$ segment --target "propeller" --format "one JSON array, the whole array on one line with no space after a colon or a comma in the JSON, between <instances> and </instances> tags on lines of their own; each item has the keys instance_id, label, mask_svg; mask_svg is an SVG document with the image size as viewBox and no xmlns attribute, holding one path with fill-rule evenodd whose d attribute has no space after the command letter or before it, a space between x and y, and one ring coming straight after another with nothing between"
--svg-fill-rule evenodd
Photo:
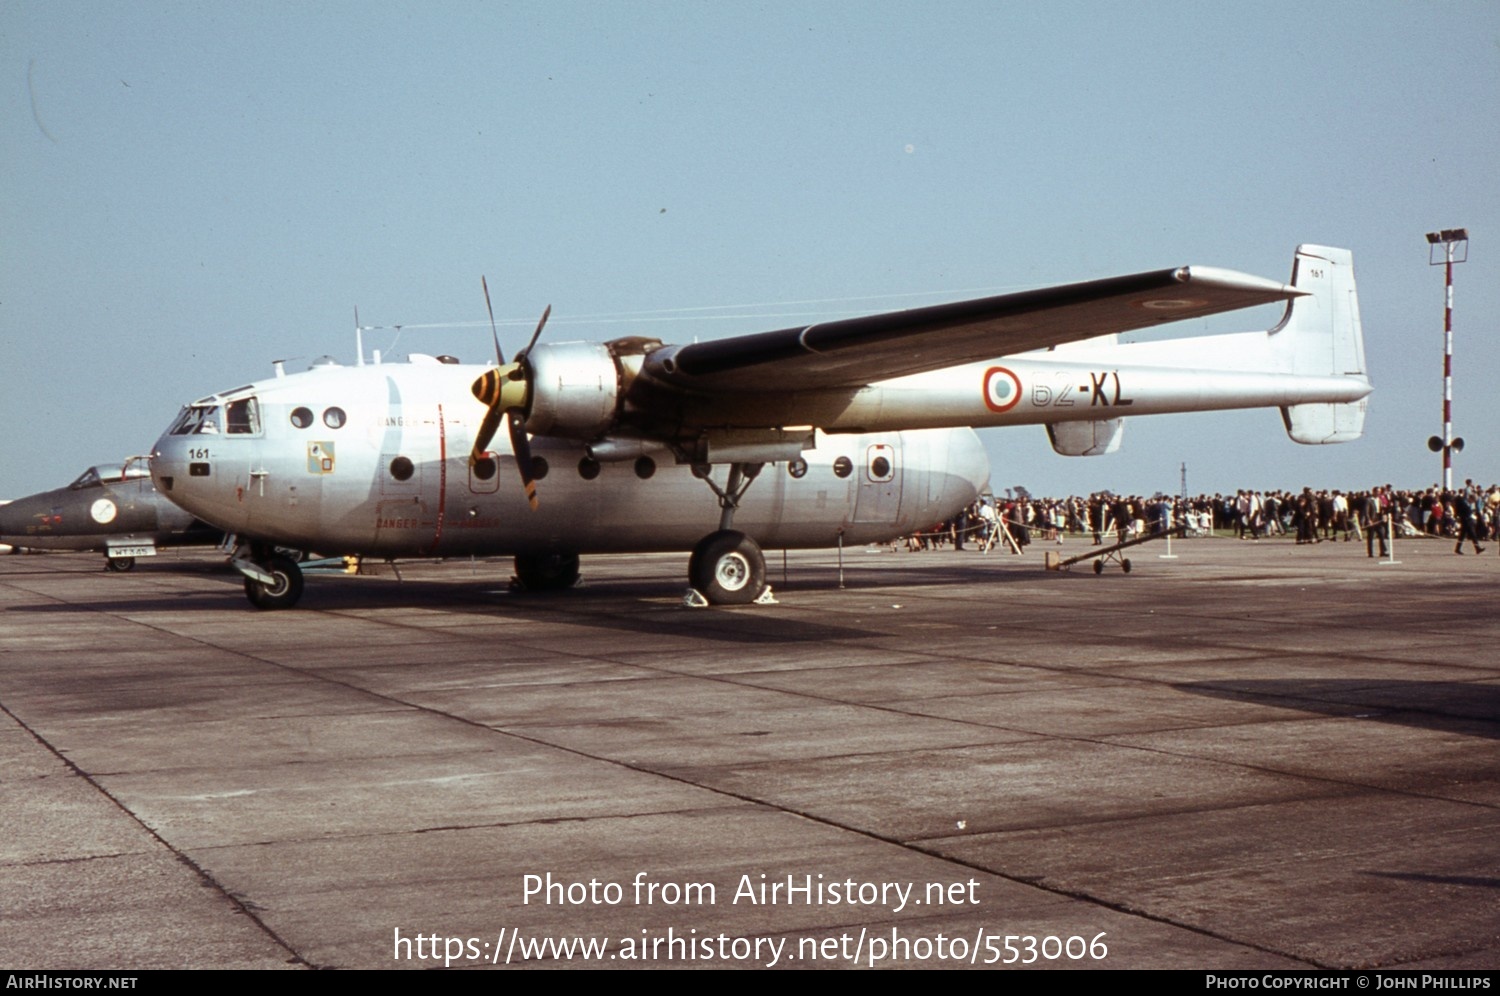
<instances>
[{"instance_id":1,"label":"propeller","mask_svg":"<svg viewBox=\"0 0 1500 996\"><path fill-rule=\"evenodd\" d=\"M471 465L482 459L498 428L502 415L507 417L511 444L529 506L535 511L538 507L535 479L532 470L532 457L525 427L525 413L530 393L530 377L526 357L537 342L550 315L550 304L545 310L529 342L512 363L506 364L499 342L487 282L481 278L497 356L497 366L485 372L472 384L472 392L478 401L486 405L487 411L476 436L471 458Z\"/></svg>"}]
</instances>

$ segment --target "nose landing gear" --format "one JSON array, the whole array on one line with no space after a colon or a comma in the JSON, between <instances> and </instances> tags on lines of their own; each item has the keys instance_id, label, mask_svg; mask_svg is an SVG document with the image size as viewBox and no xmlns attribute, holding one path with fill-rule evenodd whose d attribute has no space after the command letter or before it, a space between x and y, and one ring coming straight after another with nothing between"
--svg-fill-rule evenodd
<instances>
[{"instance_id":1,"label":"nose landing gear","mask_svg":"<svg viewBox=\"0 0 1500 996\"><path fill-rule=\"evenodd\" d=\"M301 567L290 557L258 547L245 548L241 547L231 559L231 564L245 576L244 586L248 600L257 608L263 610L287 609L295 606L302 595L304 584Z\"/></svg>"}]
</instances>

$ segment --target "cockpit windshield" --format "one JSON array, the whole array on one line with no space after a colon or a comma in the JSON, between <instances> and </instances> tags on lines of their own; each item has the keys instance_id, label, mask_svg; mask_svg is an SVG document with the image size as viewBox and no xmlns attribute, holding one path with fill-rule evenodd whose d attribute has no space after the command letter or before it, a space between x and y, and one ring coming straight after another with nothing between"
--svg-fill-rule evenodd
<instances>
[{"instance_id":1,"label":"cockpit windshield","mask_svg":"<svg viewBox=\"0 0 1500 996\"><path fill-rule=\"evenodd\" d=\"M122 464L98 465L91 467L69 485L69 489L74 490L100 486L105 483L113 483L128 479L149 477L149 469L136 457L129 462Z\"/></svg>"},{"instance_id":2,"label":"cockpit windshield","mask_svg":"<svg viewBox=\"0 0 1500 996\"><path fill-rule=\"evenodd\" d=\"M219 406L211 404L185 406L170 430L170 435L215 434L219 433Z\"/></svg>"},{"instance_id":3,"label":"cockpit windshield","mask_svg":"<svg viewBox=\"0 0 1500 996\"><path fill-rule=\"evenodd\" d=\"M91 467L68 486L72 490L100 486L104 480L100 472L108 468ZM119 467L115 467L117 477Z\"/></svg>"}]
</instances>

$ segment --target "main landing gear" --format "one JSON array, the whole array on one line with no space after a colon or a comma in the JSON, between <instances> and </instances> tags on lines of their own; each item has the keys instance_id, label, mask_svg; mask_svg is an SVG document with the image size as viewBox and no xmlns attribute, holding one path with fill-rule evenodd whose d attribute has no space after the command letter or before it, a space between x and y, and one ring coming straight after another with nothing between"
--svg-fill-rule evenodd
<instances>
[{"instance_id":1,"label":"main landing gear","mask_svg":"<svg viewBox=\"0 0 1500 996\"><path fill-rule=\"evenodd\" d=\"M531 591L546 591L567 589L577 584L580 574L578 554L559 552L551 552L541 554L517 555L514 559L516 574L515 582L523 589Z\"/></svg>"},{"instance_id":2,"label":"main landing gear","mask_svg":"<svg viewBox=\"0 0 1500 996\"><path fill-rule=\"evenodd\" d=\"M732 529L733 518L740 499L762 469L763 464L732 463L726 487L721 488L713 481L708 467L695 467L694 472L708 484L718 497L721 510L719 529L700 540L693 549L689 561L690 588L684 602L691 607L701 607L713 604L776 604L766 580L766 567L763 552L757 543L745 533Z\"/></svg>"},{"instance_id":3,"label":"main landing gear","mask_svg":"<svg viewBox=\"0 0 1500 996\"><path fill-rule=\"evenodd\" d=\"M258 546L237 549L230 563L245 576L244 584L247 597L256 608L266 610L292 608L300 600L304 585L302 570L296 561L282 553Z\"/></svg>"}]
</instances>

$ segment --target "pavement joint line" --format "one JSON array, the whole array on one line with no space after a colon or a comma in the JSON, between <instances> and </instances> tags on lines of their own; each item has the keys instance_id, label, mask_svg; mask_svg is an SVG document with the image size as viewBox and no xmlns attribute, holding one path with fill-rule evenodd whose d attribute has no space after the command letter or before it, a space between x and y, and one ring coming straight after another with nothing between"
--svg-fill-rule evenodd
<instances>
[{"instance_id":1,"label":"pavement joint line","mask_svg":"<svg viewBox=\"0 0 1500 996\"><path fill-rule=\"evenodd\" d=\"M31 736L35 742L50 753L76 776L90 786L186 868L204 885L212 889L221 896L238 912L255 924L257 928L288 954L295 964L311 968L319 967L308 961L258 915L258 908L227 888L184 852L143 821L117 797L61 752L4 704L0 702L0 709ZM95 855L78 861L93 861L105 856Z\"/></svg>"}]
</instances>

